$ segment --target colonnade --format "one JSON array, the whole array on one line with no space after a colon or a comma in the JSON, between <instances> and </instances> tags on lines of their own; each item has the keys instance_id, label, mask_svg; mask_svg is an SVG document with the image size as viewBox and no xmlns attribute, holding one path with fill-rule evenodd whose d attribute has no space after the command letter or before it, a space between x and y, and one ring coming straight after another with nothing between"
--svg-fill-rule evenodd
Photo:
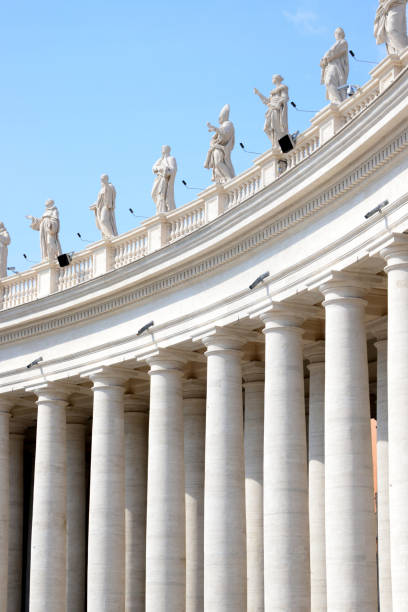
<instances>
[{"instance_id":1,"label":"colonnade","mask_svg":"<svg viewBox=\"0 0 408 612\"><path fill-rule=\"evenodd\" d=\"M150 401L128 392L129 369L111 366L83 374L93 384L93 401L88 522L86 480L86 429L81 413L70 409L73 384L47 383L34 388L38 407L30 563L29 612L79 612L87 607L88 612L270 612L377 611L378 592L382 611L408 611L408 384L408 236L400 236L382 253L388 264L388 326L383 318L377 329L378 529L374 510L365 296L372 280L348 273L336 273L318 287L324 297L325 339L303 346L303 323L311 311L287 304L273 304L253 314L262 324L265 344L264 359L242 360L248 333L237 327L212 329L194 341L205 350L206 379L183 379L189 352L163 348L145 357L150 377ZM10 435L9 420L14 406L12 396L0 398L0 611L19 612L21 603L22 547L22 434ZM308 422L305 417L304 360L310 375Z\"/></svg>"}]
</instances>

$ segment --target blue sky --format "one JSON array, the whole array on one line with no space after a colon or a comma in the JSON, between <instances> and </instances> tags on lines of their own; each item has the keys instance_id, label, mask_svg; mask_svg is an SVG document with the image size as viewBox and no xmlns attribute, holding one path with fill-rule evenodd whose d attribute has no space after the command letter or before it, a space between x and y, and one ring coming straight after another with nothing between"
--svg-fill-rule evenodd
<instances>
[{"instance_id":1,"label":"blue sky","mask_svg":"<svg viewBox=\"0 0 408 612\"><path fill-rule=\"evenodd\" d=\"M179 166L176 188L176 202L179 206L191 200L196 192L186 190L180 182L183 178L192 186L205 187L210 184L210 172L203 167L209 140L206 121L216 122L222 105L229 102L238 142L242 140L250 151L264 152L270 144L263 132L264 107L253 93L254 86L267 95L271 87L271 76L278 72L284 76L292 98L300 108L319 109L326 104L324 87L320 85L320 58L333 42L333 30L341 24L350 46L360 58L378 62L385 54L385 48L376 46L372 31L377 0L285 0L228 0L199 3L182 0L146 2L138 0L30 0L3 3L1 11L0 42L2 69L0 108L2 190L0 216L12 236L8 262L20 271L29 266L22 256L24 251L32 261L40 261L39 233L32 231L24 215L41 216L46 198L54 199L60 211L62 251L81 250L85 245L75 236L78 231L90 241L100 238L89 206L96 200L100 175L106 171L117 190L117 221L120 234L139 224L127 210L132 207L138 215L153 216L155 207L150 197L153 176L150 169L160 154L161 144L170 144ZM361 85L368 80L370 65L351 62L350 82ZM290 131L306 129L311 116L290 109ZM237 173L247 168L253 159L237 146L232 157Z\"/></svg>"}]
</instances>

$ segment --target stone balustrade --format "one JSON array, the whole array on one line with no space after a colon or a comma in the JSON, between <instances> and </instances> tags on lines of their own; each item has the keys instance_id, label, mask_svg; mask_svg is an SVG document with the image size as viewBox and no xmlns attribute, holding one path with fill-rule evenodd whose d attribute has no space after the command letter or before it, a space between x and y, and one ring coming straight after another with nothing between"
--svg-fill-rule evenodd
<instances>
[{"instance_id":1,"label":"stone balustrade","mask_svg":"<svg viewBox=\"0 0 408 612\"><path fill-rule=\"evenodd\" d=\"M224 185L212 185L200 193L196 199L166 214L159 214L145 221L138 227L110 240L102 240L91 245L81 252L75 253L69 266L60 269L56 263L43 262L20 274L7 278L0 279L0 309L9 309L58 291L62 291L83 283L112 270L117 269L145 256L197 230L226 212L246 201L275 181L284 177L286 173L305 161L345 126L367 109L398 77L408 64L408 49L400 56L387 55L370 73L371 79L352 96L338 106L330 104L317 113L311 120L312 126L298 136L295 148L287 154L269 150L255 159L253 166Z\"/></svg>"}]
</instances>

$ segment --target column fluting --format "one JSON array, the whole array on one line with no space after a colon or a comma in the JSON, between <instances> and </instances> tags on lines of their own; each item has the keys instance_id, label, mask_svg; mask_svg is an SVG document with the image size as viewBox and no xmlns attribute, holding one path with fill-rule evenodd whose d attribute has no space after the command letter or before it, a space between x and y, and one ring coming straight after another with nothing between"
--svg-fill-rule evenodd
<instances>
[{"instance_id":1,"label":"column fluting","mask_svg":"<svg viewBox=\"0 0 408 612\"><path fill-rule=\"evenodd\" d=\"M146 612L185 612L186 587L185 534L185 504L183 422L182 375L183 359L170 351L162 351L147 359L150 366L150 403L149 426L148 482L147 501L146 558Z\"/></svg>"},{"instance_id":2,"label":"column fluting","mask_svg":"<svg viewBox=\"0 0 408 612\"><path fill-rule=\"evenodd\" d=\"M283 610L287 612L307 612L310 608L310 585L307 461L302 334L302 318L284 310L277 309L261 315L265 328L265 402L264 425L264 552L265 574L265 612Z\"/></svg>"},{"instance_id":3,"label":"column fluting","mask_svg":"<svg viewBox=\"0 0 408 612\"><path fill-rule=\"evenodd\" d=\"M205 465L204 542L204 611L209 612L242 612L246 610L246 546L245 523L245 487L243 437L243 422L241 349L243 341L231 332L220 329L202 340L207 347L207 387Z\"/></svg>"},{"instance_id":4,"label":"column fluting","mask_svg":"<svg viewBox=\"0 0 408 612\"><path fill-rule=\"evenodd\" d=\"M403 612L408 610L408 470L408 313L408 235L396 234L393 238L393 244L383 251L382 256L387 260L388 290L388 420L389 498L392 601L394 609Z\"/></svg>"},{"instance_id":5,"label":"column fluting","mask_svg":"<svg viewBox=\"0 0 408 612\"><path fill-rule=\"evenodd\" d=\"M88 550L88 612L116 612L124 610L125 594L125 480L124 457L124 384L126 377L112 368L107 368L97 373L92 373L89 377L93 382L94 401L93 409L89 513Z\"/></svg>"},{"instance_id":6,"label":"column fluting","mask_svg":"<svg viewBox=\"0 0 408 612\"><path fill-rule=\"evenodd\" d=\"M375 612L377 607L376 529L374 509L373 471L370 414L368 366L364 292L361 280L350 280L347 276L327 283L320 288L325 297L326 330L325 417L325 498L326 544L327 606L331 612L349 610L364 610Z\"/></svg>"},{"instance_id":7,"label":"column fluting","mask_svg":"<svg viewBox=\"0 0 408 612\"><path fill-rule=\"evenodd\" d=\"M0 610L7 610L8 560L9 536L9 454L10 450L9 433L9 428L10 412L12 405L6 398L0 398Z\"/></svg>"},{"instance_id":8,"label":"column fluting","mask_svg":"<svg viewBox=\"0 0 408 612\"><path fill-rule=\"evenodd\" d=\"M204 484L205 462L205 385L196 380L187 380L184 385L184 450L185 472L186 535L186 612L203 612L204 608Z\"/></svg>"},{"instance_id":9,"label":"column fluting","mask_svg":"<svg viewBox=\"0 0 408 612\"><path fill-rule=\"evenodd\" d=\"M10 433L10 477L9 481L10 491L10 499L9 544L8 548L9 552L8 563L8 587L7 612L19 612L21 608L22 592L23 535L24 486L23 472L24 472L23 462L24 442L24 433Z\"/></svg>"},{"instance_id":10,"label":"column fluting","mask_svg":"<svg viewBox=\"0 0 408 612\"><path fill-rule=\"evenodd\" d=\"M37 428L35 459L31 551L30 584L30 612L43 612L46 605L47 612L66 612L66 432L66 408L69 394L62 385L51 383L33 390L38 397Z\"/></svg>"},{"instance_id":11,"label":"column fluting","mask_svg":"<svg viewBox=\"0 0 408 612\"><path fill-rule=\"evenodd\" d=\"M325 383L324 342L318 342L306 349L305 356L309 362L308 369L310 374L309 385L309 412L308 445L309 489L309 523L310 545L311 611L316 612L327 612L326 572L325 531L325 470L324 447L324 395Z\"/></svg>"},{"instance_id":12,"label":"column fluting","mask_svg":"<svg viewBox=\"0 0 408 612\"><path fill-rule=\"evenodd\" d=\"M244 441L245 477L246 529L247 571L247 612L264 612L264 565L263 526L263 477L264 413L264 363L256 361L245 364L243 368L244 388Z\"/></svg>"},{"instance_id":13,"label":"column fluting","mask_svg":"<svg viewBox=\"0 0 408 612\"><path fill-rule=\"evenodd\" d=\"M67 422L67 612L81 612L85 609L86 595L85 588L86 566L86 512L87 508L86 497L86 467L85 463L86 441L86 418L69 410Z\"/></svg>"},{"instance_id":14,"label":"column fluting","mask_svg":"<svg viewBox=\"0 0 408 612\"><path fill-rule=\"evenodd\" d=\"M147 481L148 439L148 426L149 420L147 403L133 395L125 395L125 516L126 538L126 576L125 599L125 612L145 612L145 590L146 536Z\"/></svg>"}]
</instances>

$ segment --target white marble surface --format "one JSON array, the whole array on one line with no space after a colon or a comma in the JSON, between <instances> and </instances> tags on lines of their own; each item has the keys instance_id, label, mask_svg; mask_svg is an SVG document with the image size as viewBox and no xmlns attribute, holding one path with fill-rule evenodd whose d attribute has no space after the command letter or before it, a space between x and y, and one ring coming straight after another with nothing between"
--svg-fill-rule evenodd
<instances>
[{"instance_id":1,"label":"white marble surface","mask_svg":"<svg viewBox=\"0 0 408 612\"><path fill-rule=\"evenodd\" d=\"M235 144L235 131L234 124L229 119L230 107L227 103L222 109L219 116L219 127L215 126L207 122L208 131L215 133L210 142L210 146L204 166L206 169L212 169L212 181L216 183L222 184L235 177L235 171L231 159L231 153Z\"/></svg>"},{"instance_id":2,"label":"white marble surface","mask_svg":"<svg viewBox=\"0 0 408 612\"><path fill-rule=\"evenodd\" d=\"M59 212L53 200L47 200L45 204L45 211L41 217L37 218L27 214L27 218L31 222L30 226L32 229L40 232L40 236L41 256L43 261L54 261L58 255L60 255L62 251L59 239L60 223L59 218Z\"/></svg>"},{"instance_id":3,"label":"white marble surface","mask_svg":"<svg viewBox=\"0 0 408 612\"><path fill-rule=\"evenodd\" d=\"M175 209L174 185L177 172L177 163L175 157L171 155L171 147L165 144L162 148L162 155L155 163L152 170L155 175L155 180L153 186L151 195L156 207L156 214L165 213Z\"/></svg>"},{"instance_id":4,"label":"white marble surface","mask_svg":"<svg viewBox=\"0 0 408 612\"><path fill-rule=\"evenodd\" d=\"M273 75L272 80L275 87L270 93L268 97L264 96L256 87L253 91L268 108L265 115L264 131L270 140L273 150L279 146L278 140L288 133L288 113L289 91L287 86L283 82L283 78L279 75Z\"/></svg>"},{"instance_id":5,"label":"white marble surface","mask_svg":"<svg viewBox=\"0 0 408 612\"><path fill-rule=\"evenodd\" d=\"M326 96L329 101L334 104L339 104L346 99L347 95L346 90L343 86L347 84L349 70L348 44L345 38L345 34L342 28L335 29L335 37L336 41L332 47L328 50L321 60L320 65L322 70L321 79L321 83L326 86Z\"/></svg>"},{"instance_id":6,"label":"white marble surface","mask_svg":"<svg viewBox=\"0 0 408 612\"><path fill-rule=\"evenodd\" d=\"M10 236L4 224L5 223L0 222L0 279L7 276L7 265L8 251L8 247L11 241Z\"/></svg>"},{"instance_id":7,"label":"white marble surface","mask_svg":"<svg viewBox=\"0 0 408 612\"><path fill-rule=\"evenodd\" d=\"M101 233L103 238L107 238L108 239L118 235L115 213L116 199L116 190L112 183L109 182L109 178L107 174L103 174L101 177L101 187L95 203L89 209L94 211L95 215L96 226Z\"/></svg>"},{"instance_id":8,"label":"white marble surface","mask_svg":"<svg viewBox=\"0 0 408 612\"><path fill-rule=\"evenodd\" d=\"M408 44L407 29L406 8L407 0L379 0L379 5L376 13L374 25L374 34L377 44L386 44L387 54L398 54L404 51Z\"/></svg>"}]
</instances>

